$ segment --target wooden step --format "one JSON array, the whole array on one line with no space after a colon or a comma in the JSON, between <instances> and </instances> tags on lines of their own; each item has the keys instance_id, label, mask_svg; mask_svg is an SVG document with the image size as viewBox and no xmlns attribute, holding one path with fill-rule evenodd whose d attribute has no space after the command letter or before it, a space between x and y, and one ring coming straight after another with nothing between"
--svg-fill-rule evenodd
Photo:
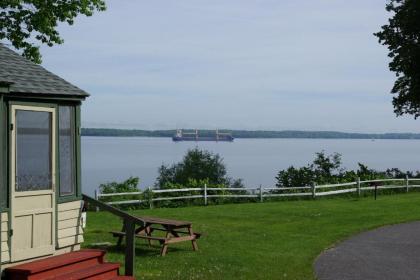
<instances>
[{"instance_id":1,"label":"wooden step","mask_svg":"<svg viewBox=\"0 0 420 280\"><path fill-rule=\"evenodd\" d=\"M65 274L55 276L55 277L46 278L45 280L58 280L62 279L69 280L109 280L114 278L119 275L119 271L120 263L104 263L100 264L79 270Z\"/></svg>"},{"instance_id":2,"label":"wooden step","mask_svg":"<svg viewBox=\"0 0 420 280\"><path fill-rule=\"evenodd\" d=\"M101 250L91 249L82 250L68 253L62 255L50 257L23 264L8 268L4 271L7 279L16 280L36 280L47 279L51 277L65 274L73 271L80 270L100 264L104 263L104 258L105 252Z\"/></svg>"}]
</instances>

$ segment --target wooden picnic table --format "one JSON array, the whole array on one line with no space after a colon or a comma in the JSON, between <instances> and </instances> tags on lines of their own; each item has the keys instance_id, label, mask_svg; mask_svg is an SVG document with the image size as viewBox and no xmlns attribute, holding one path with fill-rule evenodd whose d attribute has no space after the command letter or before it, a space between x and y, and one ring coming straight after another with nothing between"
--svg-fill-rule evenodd
<instances>
[{"instance_id":1,"label":"wooden picnic table","mask_svg":"<svg viewBox=\"0 0 420 280\"><path fill-rule=\"evenodd\" d=\"M198 248L196 240L200 238L201 234L193 231L191 222L168 219L164 219L155 217L137 217L143 221L143 225L135 229L135 237L148 240L149 247L152 240L158 241L161 245L161 256L165 256L167 252L168 246L169 244L181 242L186 241L192 241L192 246L194 251L198 250ZM124 223L121 231L111 231L114 237L118 237L117 246L120 246L124 238L126 229ZM161 231L166 232L166 237L156 236L152 236L153 231Z\"/></svg>"}]
</instances>

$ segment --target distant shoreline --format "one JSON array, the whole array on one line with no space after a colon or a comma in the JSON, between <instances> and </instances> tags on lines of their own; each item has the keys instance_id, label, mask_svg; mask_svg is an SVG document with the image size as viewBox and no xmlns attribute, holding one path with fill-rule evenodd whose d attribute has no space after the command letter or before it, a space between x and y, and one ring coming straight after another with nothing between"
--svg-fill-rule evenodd
<instances>
[{"instance_id":1,"label":"distant shoreline","mask_svg":"<svg viewBox=\"0 0 420 280\"><path fill-rule=\"evenodd\" d=\"M241 139L264 139L289 138L312 139L409 139L420 140L420 133L352 133L333 131L308 131L290 130L276 131L254 130L231 130L226 129L218 131L231 133L234 138ZM82 136L123 137L160 137L167 138L171 137L175 134L176 130L149 130L127 129L87 128L82 128ZM216 132L213 130L199 130L200 136L212 136Z\"/></svg>"}]
</instances>

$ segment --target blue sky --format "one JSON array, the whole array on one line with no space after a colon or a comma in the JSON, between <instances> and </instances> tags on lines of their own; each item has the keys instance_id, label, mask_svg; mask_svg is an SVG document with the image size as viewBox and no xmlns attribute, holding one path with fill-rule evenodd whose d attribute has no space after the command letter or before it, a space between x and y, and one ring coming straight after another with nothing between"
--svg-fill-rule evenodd
<instances>
[{"instance_id":1,"label":"blue sky","mask_svg":"<svg viewBox=\"0 0 420 280\"><path fill-rule=\"evenodd\" d=\"M79 17L74 26L60 25L59 29L66 43L52 48L42 47L44 66L90 93L91 97L84 103L83 122L84 127L111 127L147 129L190 128L205 128L330 130L372 132L419 132L419 122L409 116L396 118L391 104L392 96L389 92L394 80L394 74L388 71L387 51L372 34L384 24L389 16L385 10L385 0L280 0L156 0L152 1L108 0L108 9L89 18Z\"/></svg>"}]
</instances>

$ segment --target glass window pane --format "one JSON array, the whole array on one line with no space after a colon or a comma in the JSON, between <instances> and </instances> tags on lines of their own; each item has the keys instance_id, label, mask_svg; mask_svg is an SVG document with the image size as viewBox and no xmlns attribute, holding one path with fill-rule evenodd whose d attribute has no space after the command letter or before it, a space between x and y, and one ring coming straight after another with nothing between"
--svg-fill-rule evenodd
<instances>
[{"instance_id":1,"label":"glass window pane","mask_svg":"<svg viewBox=\"0 0 420 280\"><path fill-rule=\"evenodd\" d=\"M75 139L74 111L74 107L68 106L59 106L59 144L60 166L60 195L69 195L74 194L75 188L75 163L74 159Z\"/></svg>"},{"instance_id":2,"label":"glass window pane","mask_svg":"<svg viewBox=\"0 0 420 280\"><path fill-rule=\"evenodd\" d=\"M43 112L20 110L16 110L16 191L25 191L44 190L52 188L52 165L51 161L52 145L52 114L49 112Z\"/></svg>"}]
</instances>

